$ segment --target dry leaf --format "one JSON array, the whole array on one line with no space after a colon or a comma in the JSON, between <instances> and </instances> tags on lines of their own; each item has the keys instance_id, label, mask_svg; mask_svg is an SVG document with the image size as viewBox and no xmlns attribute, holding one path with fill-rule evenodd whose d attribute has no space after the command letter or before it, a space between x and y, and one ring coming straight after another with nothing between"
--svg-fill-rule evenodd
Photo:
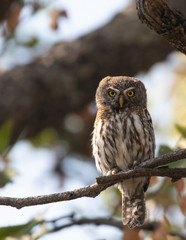
<instances>
[{"instance_id":1,"label":"dry leaf","mask_svg":"<svg viewBox=\"0 0 186 240\"><path fill-rule=\"evenodd\" d=\"M178 193L179 198L178 201L179 205L181 210L185 217L186 215L186 196L184 194L185 189L186 185L186 180L184 179L179 180L176 184L176 186Z\"/></svg>"},{"instance_id":2,"label":"dry leaf","mask_svg":"<svg viewBox=\"0 0 186 240\"><path fill-rule=\"evenodd\" d=\"M156 176L152 176L150 180L150 182L149 187L153 186L158 183L158 178Z\"/></svg>"},{"instance_id":3,"label":"dry leaf","mask_svg":"<svg viewBox=\"0 0 186 240\"><path fill-rule=\"evenodd\" d=\"M185 181L183 178L181 179L180 180L176 182L176 186L179 196L182 196L185 188L186 183L185 185Z\"/></svg>"},{"instance_id":4,"label":"dry leaf","mask_svg":"<svg viewBox=\"0 0 186 240\"><path fill-rule=\"evenodd\" d=\"M19 22L19 16L22 8L21 6L17 4L18 5L16 5L11 9L7 18L7 22L9 30L12 32L14 32Z\"/></svg>"},{"instance_id":5,"label":"dry leaf","mask_svg":"<svg viewBox=\"0 0 186 240\"><path fill-rule=\"evenodd\" d=\"M124 230L124 235L122 239L123 240L140 240L139 233L140 232L135 229L131 229L127 227L125 227Z\"/></svg>"},{"instance_id":6,"label":"dry leaf","mask_svg":"<svg viewBox=\"0 0 186 240\"><path fill-rule=\"evenodd\" d=\"M186 196L184 196L180 198L179 201L179 205L182 212L185 217L186 215Z\"/></svg>"},{"instance_id":7,"label":"dry leaf","mask_svg":"<svg viewBox=\"0 0 186 240\"><path fill-rule=\"evenodd\" d=\"M167 238L167 236L169 232L168 233L168 228L163 224L162 224L157 228L155 229L152 235L152 239L155 240L166 240Z\"/></svg>"},{"instance_id":8,"label":"dry leaf","mask_svg":"<svg viewBox=\"0 0 186 240\"><path fill-rule=\"evenodd\" d=\"M51 22L50 23L50 27L55 30L58 29L58 21L59 17L63 17L67 18L67 14L65 10L52 9L52 11L50 13Z\"/></svg>"},{"instance_id":9,"label":"dry leaf","mask_svg":"<svg viewBox=\"0 0 186 240\"><path fill-rule=\"evenodd\" d=\"M60 10L59 12L59 16L66 18L68 17L67 12L64 10Z\"/></svg>"}]
</instances>

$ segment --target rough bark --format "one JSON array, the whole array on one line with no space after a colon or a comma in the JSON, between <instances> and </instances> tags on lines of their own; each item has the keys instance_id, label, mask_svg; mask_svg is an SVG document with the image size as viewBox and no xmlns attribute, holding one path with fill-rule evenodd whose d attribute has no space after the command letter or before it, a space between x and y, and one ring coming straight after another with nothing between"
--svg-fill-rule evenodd
<instances>
[{"instance_id":1,"label":"rough bark","mask_svg":"<svg viewBox=\"0 0 186 240\"><path fill-rule=\"evenodd\" d=\"M60 43L55 46L43 57L25 66L19 66L10 71L5 73L0 76L0 125L10 119L14 120L14 139L23 129L26 137L31 137L46 127L51 126L60 129L62 121L68 113L79 111L81 109L94 99L95 91L100 79L108 75L128 75L132 76L136 74L140 71L148 70L152 65L158 61L164 60L169 53L173 50L164 40L140 22L136 14L135 4L132 4L130 8L120 13L105 26L72 42L66 42ZM182 9L186 9L185 0L179 2Z\"/></svg>"},{"instance_id":2,"label":"rough bark","mask_svg":"<svg viewBox=\"0 0 186 240\"><path fill-rule=\"evenodd\" d=\"M166 2L162 0L136 0L137 9L138 11L138 15L142 22L146 23L151 29L155 30L158 34L162 35L165 39L169 41L171 45L183 53L186 54L186 18L178 11L176 9L170 8Z\"/></svg>"}]
</instances>

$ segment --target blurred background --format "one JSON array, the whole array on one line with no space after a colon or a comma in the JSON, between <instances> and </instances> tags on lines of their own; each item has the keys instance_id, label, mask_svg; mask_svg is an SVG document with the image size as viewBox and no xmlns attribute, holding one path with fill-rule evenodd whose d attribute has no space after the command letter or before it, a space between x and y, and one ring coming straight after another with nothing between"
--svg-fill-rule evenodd
<instances>
[{"instance_id":1,"label":"blurred background","mask_svg":"<svg viewBox=\"0 0 186 240\"><path fill-rule=\"evenodd\" d=\"M1 156L0 167L0 196L23 197L35 195L49 194L71 190L94 183L98 175L91 152L91 134L96 113L96 108L94 100L95 92L99 82L104 76L125 75L134 76L142 80L147 88L148 100L148 107L152 117L156 136L156 156L172 151L186 147L186 57L172 48L166 41L149 29L138 20L135 4L132 0L75 0L38 0L2 0L0 6L0 142L0 152ZM148 212L146 221L151 224L149 228L140 230L131 230L121 227L120 193L113 187L106 190L94 199L82 198L71 201L40 206L26 207L19 210L5 206L0 206L0 239L13 240L11 239L72 240L92 240L105 239L109 240L132 239L162 240L167 239L173 240L186 239L186 182L182 179L174 183L169 179L156 177L152 177L150 187L146 195ZM186 15L185 0L167 1ZM169 165L169 167L186 167L183 160Z\"/></svg>"}]
</instances>

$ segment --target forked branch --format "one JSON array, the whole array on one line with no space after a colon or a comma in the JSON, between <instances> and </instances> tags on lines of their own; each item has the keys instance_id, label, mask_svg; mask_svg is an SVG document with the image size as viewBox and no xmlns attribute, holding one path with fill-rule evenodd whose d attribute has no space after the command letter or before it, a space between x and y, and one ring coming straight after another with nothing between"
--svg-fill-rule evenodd
<instances>
[{"instance_id":1,"label":"forked branch","mask_svg":"<svg viewBox=\"0 0 186 240\"><path fill-rule=\"evenodd\" d=\"M186 158L186 149L178 150L174 152L167 154L161 156L144 162L134 169L126 171L110 176L103 176L97 178L97 183L81 188L66 192L46 195L38 196L33 196L24 198L4 197L0 197L0 205L12 206L18 209L22 208L22 207L38 205L51 203L63 201L67 201L83 197L95 197L101 193L102 191L118 182L122 181L126 179L132 178L156 176L169 177L175 180L186 177L186 168L177 168L171 169L164 167L160 167L160 166L173 162Z\"/></svg>"}]
</instances>

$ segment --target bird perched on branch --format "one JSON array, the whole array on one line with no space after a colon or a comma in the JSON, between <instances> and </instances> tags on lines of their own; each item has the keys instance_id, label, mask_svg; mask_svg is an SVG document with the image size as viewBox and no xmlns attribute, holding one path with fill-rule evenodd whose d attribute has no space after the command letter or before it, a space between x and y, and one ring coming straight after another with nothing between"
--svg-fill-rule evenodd
<instances>
[{"instance_id":1,"label":"bird perched on branch","mask_svg":"<svg viewBox=\"0 0 186 240\"><path fill-rule=\"evenodd\" d=\"M123 76L112 77L108 76L101 81L96 92L96 103L98 110L94 126L93 137L92 141L93 151L97 169L105 175L114 174L122 170L132 169L139 164L144 161L154 157L155 141L151 118L147 108L147 99L145 86L141 81L135 78ZM131 228L139 227L144 224L146 213L144 194L148 187L149 183L149 178L142 177L125 180L117 185L121 192L122 196L122 208L123 224Z\"/></svg>"}]
</instances>

